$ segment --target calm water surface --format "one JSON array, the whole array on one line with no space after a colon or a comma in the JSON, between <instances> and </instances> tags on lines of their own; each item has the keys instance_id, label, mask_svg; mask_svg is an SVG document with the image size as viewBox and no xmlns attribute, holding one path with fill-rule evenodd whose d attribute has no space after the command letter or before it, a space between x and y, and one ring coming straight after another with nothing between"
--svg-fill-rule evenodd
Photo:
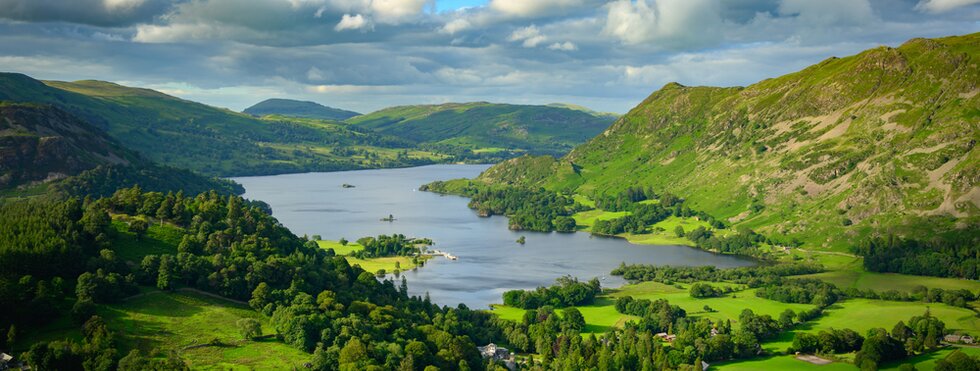
<instances>
[{"instance_id":1,"label":"calm water surface","mask_svg":"<svg viewBox=\"0 0 980 371\"><path fill-rule=\"evenodd\" d=\"M455 262L437 256L415 272L406 272L410 294L419 295L428 292L435 303L453 306L461 302L472 308L487 308L489 304L501 302L501 294L507 290L532 288L549 285L562 275L571 275L585 280L599 276L604 287L615 287L623 284L623 280L608 273L622 262L668 265L710 265L725 267L753 265L750 259L720 255L682 246L633 245L621 239L591 237L585 233L545 233L508 230L505 217L481 218L466 206L469 199L417 191L418 186L432 181L477 177L488 165L433 165L413 168L352 171L234 178L246 188L245 198L263 200L272 206L275 217L296 234L320 235L325 239L337 240L343 237L352 241L365 236L399 233L412 237L428 237L436 242L432 248L450 252L460 258ZM381 222L389 213L398 219L394 222ZM514 241L522 235L527 237L523 247ZM344 183L352 184L356 188L341 188Z\"/></svg>"}]
</instances>

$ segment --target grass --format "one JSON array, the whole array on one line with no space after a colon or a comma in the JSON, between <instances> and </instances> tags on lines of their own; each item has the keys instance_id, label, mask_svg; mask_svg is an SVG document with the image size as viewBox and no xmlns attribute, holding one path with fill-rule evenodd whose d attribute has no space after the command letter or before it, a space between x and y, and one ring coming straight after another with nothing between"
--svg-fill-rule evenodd
<instances>
[{"instance_id":1,"label":"grass","mask_svg":"<svg viewBox=\"0 0 980 371\"><path fill-rule=\"evenodd\" d=\"M335 255L341 255L345 256L358 251L363 250L363 246L355 242L348 242L345 246L338 241L322 240L318 240L317 243L320 248L325 249L334 249Z\"/></svg>"},{"instance_id":2,"label":"grass","mask_svg":"<svg viewBox=\"0 0 980 371\"><path fill-rule=\"evenodd\" d=\"M857 368L850 364L837 362L824 365L818 365L795 359L795 356L783 355L781 356L772 356L741 361L727 362L712 364L709 370L728 371L742 371L771 370L818 370L825 371L846 370L851 371Z\"/></svg>"},{"instance_id":3,"label":"grass","mask_svg":"<svg viewBox=\"0 0 980 371\"><path fill-rule=\"evenodd\" d=\"M332 248L337 255L345 256L349 264L354 265L358 265L363 269L372 273L376 273L382 270L389 273L398 270L408 270L416 268L417 266L411 257L403 256L384 257L364 259L347 256L352 253L363 249L364 247L359 244L350 241L346 246L339 243L339 241L323 240L316 241L321 249L328 249ZM421 258L427 260L428 257Z\"/></svg>"},{"instance_id":4,"label":"grass","mask_svg":"<svg viewBox=\"0 0 980 371\"><path fill-rule=\"evenodd\" d=\"M971 280L918 276L889 273L882 273L868 272L861 270L840 270L808 275L800 277L815 278L829 282L841 288L847 288L872 289L878 291L896 290L903 291L910 291L918 286L924 286L930 288L940 288L945 290L958 289L965 289L975 292L980 290L980 282Z\"/></svg>"},{"instance_id":5,"label":"grass","mask_svg":"<svg viewBox=\"0 0 980 371\"><path fill-rule=\"evenodd\" d=\"M309 354L271 338L255 341L243 341L238 333L236 321L243 318L253 318L261 321L263 334L269 334L273 332L266 318L246 306L220 299L189 292L164 292L153 289L146 291L144 295L116 304L98 306L97 313L105 319L110 329L116 334L121 356L133 349L139 349L145 354L164 356L171 350L176 350L192 369L260 369L299 368L311 358ZM64 316L32 335L31 341L47 341L61 339L81 339L80 326L71 322L68 316ZM183 350L188 346L206 343L217 338L223 345Z\"/></svg>"},{"instance_id":6,"label":"grass","mask_svg":"<svg viewBox=\"0 0 980 371\"><path fill-rule=\"evenodd\" d=\"M118 258L124 261L130 261L139 264L146 255L175 254L177 252L175 247L179 245L183 234L182 230L176 227L168 225L154 224L149 227L146 234L142 238L138 240L135 234L128 231L127 223L119 220L114 220L111 225L115 230L112 243Z\"/></svg>"},{"instance_id":7,"label":"grass","mask_svg":"<svg viewBox=\"0 0 980 371\"><path fill-rule=\"evenodd\" d=\"M952 331L964 331L971 334L980 334L980 318L971 310L938 303L903 302L863 299L850 299L835 304L828 308L820 318L798 327L794 330L784 333L777 339L764 344L764 348L771 351L783 351L791 345L793 338L797 332L805 332L816 333L822 330L847 328L852 329L863 335L872 328L883 328L890 331L898 321L908 321L911 317L921 315L929 308L931 315L941 320L946 324L946 328Z\"/></svg>"},{"instance_id":8,"label":"grass","mask_svg":"<svg viewBox=\"0 0 980 371\"><path fill-rule=\"evenodd\" d=\"M667 299L671 304L678 305L686 311L689 317L706 317L714 321L730 320L737 325L739 316L744 309L748 308L759 314L767 314L776 317L788 308L797 311L813 308L809 305L783 303L756 297L753 290L741 290L723 297L698 299L690 297L688 292L689 284L683 284L678 287L655 282L645 282L637 284L627 285L619 289L608 290L604 296L599 296L594 304L577 307L586 319L586 328L583 334L607 332L615 327L620 327L628 321L637 318L616 312L614 305L616 298L630 295L636 299ZM495 305L492 312L504 319L519 321L523 318L524 310L501 305ZM732 286L737 288L738 285L722 283L710 283L716 286ZM713 309L713 313L704 310L705 304Z\"/></svg>"}]
</instances>

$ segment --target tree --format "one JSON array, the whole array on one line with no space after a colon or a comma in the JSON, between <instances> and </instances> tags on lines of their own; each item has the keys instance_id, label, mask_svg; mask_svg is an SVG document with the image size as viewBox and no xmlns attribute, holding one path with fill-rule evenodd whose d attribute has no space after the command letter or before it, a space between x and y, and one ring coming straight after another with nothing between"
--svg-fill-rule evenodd
<instances>
[{"instance_id":1,"label":"tree","mask_svg":"<svg viewBox=\"0 0 980 371\"><path fill-rule=\"evenodd\" d=\"M9 328L6 335L7 346L12 347L16 340L17 333L16 326L12 324Z\"/></svg>"},{"instance_id":2,"label":"tree","mask_svg":"<svg viewBox=\"0 0 980 371\"><path fill-rule=\"evenodd\" d=\"M520 236L517 240L516 242L521 245L525 244L526 240L525 236Z\"/></svg>"},{"instance_id":3,"label":"tree","mask_svg":"<svg viewBox=\"0 0 980 371\"><path fill-rule=\"evenodd\" d=\"M129 223L128 230L136 235L137 240L141 240L147 231L149 227L149 225L146 221L142 219L136 218Z\"/></svg>"},{"instance_id":4,"label":"tree","mask_svg":"<svg viewBox=\"0 0 980 371\"><path fill-rule=\"evenodd\" d=\"M578 309L574 307L570 307L563 310L563 328L577 332L580 332L584 328L586 323L584 317Z\"/></svg>"},{"instance_id":5,"label":"tree","mask_svg":"<svg viewBox=\"0 0 980 371\"><path fill-rule=\"evenodd\" d=\"M261 323L257 320L253 318L241 318L236 323L240 333L245 340L255 339L261 335Z\"/></svg>"},{"instance_id":6,"label":"tree","mask_svg":"<svg viewBox=\"0 0 980 371\"><path fill-rule=\"evenodd\" d=\"M347 365L355 367L362 367L368 359L368 355L367 350L358 338L354 337L347 342L340 352L339 358L339 362L342 366Z\"/></svg>"},{"instance_id":7,"label":"tree","mask_svg":"<svg viewBox=\"0 0 980 371\"><path fill-rule=\"evenodd\" d=\"M347 246L348 242L349 244L348 240L342 237L341 239L340 237L339 243L343 246Z\"/></svg>"},{"instance_id":8,"label":"tree","mask_svg":"<svg viewBox=\"0 0 980 371\"><path fill-rule=\"evenodd\" d=\"M683 237L685 236L685 232L683 226L679 225L675 227L674 232L677 237Z\"/></svg>"}]
</instances>

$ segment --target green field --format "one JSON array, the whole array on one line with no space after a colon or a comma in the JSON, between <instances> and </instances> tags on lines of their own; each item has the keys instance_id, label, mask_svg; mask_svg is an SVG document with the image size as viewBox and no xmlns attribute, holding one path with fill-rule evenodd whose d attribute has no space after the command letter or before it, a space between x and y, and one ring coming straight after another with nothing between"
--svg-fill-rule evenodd
<instances>
[{"instance_id":1,"label":"green field","mask_svg":"<svg viewBox=\"0 0 980 371\"><path fill-rule=\"evenodd\" d=\"M112 331L116 334L121 355L126 355L131 349L139 349L145 354L163 356L173 349L194 369L260 369L299 368L310 359L310 355L271 338L254 341L244 341L238 333L236 322L243 318L256 318L263 324L263 334L273 333L265 318L247 306L221 299L190 292L164 292L147 288L143 294L120 303L100 306L97 313L104 318ZM81 339L79 326L70 322L66 316L37 332L29 341L45 341L69 338ZM208 343L214 339L219 340L222 345L185 349L189 346Z\"/></svg>"},{"instance_id":2,"label":"green field","mask_svg":"<svg viewBox=\"0 0 980 371\"><path fill-rule=\"evenodd\" d=\"M369 272L376 273L381 270L390 273L396 270L410 270L417 267L412 258L405 256L381 257L377 258L363 259L351 257L346 257L351 253L362 250L363 246L353 242L349 242L346 246L342 245L337 241L325 240L317 240L318 246L324 249L332 248L337 255L344 256L351 265L357 265ZM426 260L430 257L423 257L422 259Z\"/></svg>"},{"instance_id":3,"label":"green field","mask_svg":"<svg viewBox=\"0 0 980 371\"><path fill-rule=\"evenodd\" d=\"M965 289L975 292L980 291L980 281L946 278L905 275L901 274L868 272L861 270L841 270L808 275L800 277L820 279L831 283L843 289L852 287L866 290L885 291L889 290L910 291L918 286L924 286L930 288L940 288L945 290L960 289Z\"/></svg>"},{"instance_id":4,"label":"green field","mask_svg":"<svg viewBox=\"0 0 980 371\"><path fill-rule=\"evenodd\" d=\"M636 317L618 313L614 306L615 299L624 296L631 296L637 299L667 299L671 304L678 305L686 311L689 317L705 317L715 321L729 320L736 325L742 310L748 308L759 314L767 314L776 317L788 308L797 311L811 309L811 305L783 303L756 297L753 290L741 290L723 297L698 299L690 297L688 292L689 284L682 284L680 288L655 282L644 282L639 284L627 285L619 289L608 290L591 305L577 307L583 315L586 321L585 333L602 333L619 326ZM504 319L520 321L524 315L524 310L496 304L492 312ZM738 286L724 283L710 283L716 286ZM715 311L709 313L704 310L705 304Z\"/></svg>"},{"instance_id":5,"label":"green field","mask_svg":"<svg viewBox=\"0 0 980 371\"><path fill-rule=\"evenodd\" d=\"M765 343L764 348L773 351L782 351L789 347L796 332L808 332L815 333L821 330L850 328L862 334L873 328L884 328L890 331L898 321L905 321L914 316L922 315L928 307L931 315L945 322L947 329L953 331L964 331L971 334L980 334L980 318L971 310L938 303L904 302L862 299L850 299L830 306L820 318L797 327L795 330L784 333L779 339Z\"/></svg>"},{"instance_id":6,"label":"green field","mask_svg":"<svg viewBox=\"0 0 980 371\"><path fill-rule=\"evenodd\" d=\"M119 220L114 220L111 225L115 230L112 243L118 258L124 261L129 261L139 264L145 255L176 254L175 247L179 245L183 232L182 230L176 227L168 225L153 224L148 228L147 232L141 239L137 240L136 235L128 231L126 222Z\"/></svg>"},{"instance_id":7,"label":"green field","mask_svg":"<svg viewBox=\"0 0 980 371\"><path fill-rule=\"evenodd\" d=\"M847 363L834 363L823 365L818 365L804 361L798 360L793 356L789 355L779 355L753 359L744 361L726 362L721 362L711 365L710 370L727 371L746 371L769 370L816 370L827 371L846 370L850 371L858 369L854 366Z\"/></svg>"}]
</instances>

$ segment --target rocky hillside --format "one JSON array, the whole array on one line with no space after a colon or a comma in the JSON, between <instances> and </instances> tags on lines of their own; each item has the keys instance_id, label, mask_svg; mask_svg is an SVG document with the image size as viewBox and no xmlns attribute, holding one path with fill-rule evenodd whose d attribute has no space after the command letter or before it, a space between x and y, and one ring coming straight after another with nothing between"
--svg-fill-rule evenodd
<instances>
[{"instance_id":1,"label":"rocky hillside","mask_svg":"<svg viewBox=\"0 0 980 371\"><path fill-rule=\"evenodd\" d=\"M103 134L97 129L61 110L48 106L21 104L0 104L0 188L59 179L76 174L100 165L126 165L139 160L137 156Z\"/></svg>"},{"instance_id":2,"label":"rocky hillside","mask_svg":"<svg viewBox=\"0 0 980 371\"><path fill-rule=\"evenodd\" d=\"M130 187L138 183L146 189L165 191L182 189L192 193L213 189L226 193L241 193L241 187L233 183L205 177L187 171L158 166L127 149L96 127L56 107L43 105L0 102L0 190L25 195L42 192L49 186L68 194L97 196L109 194L121 186Z\"/></svg>"},{"instance_id":3,"label":"rocky hillside","mask_svg":"<svg viewBox=\"0 0 980 371\"><path fill-rule=\"evenodd\" d=\"M452 103L437 105L420 105L393 107L347 120L353 125L374 130L383 134L406 138L424 144L452 146L478 151L507 151L540 154L563 155L575 146L584 142L608 127L615 118L605 114L593 114L582 110L565 107L499 104L477 102L473 103Z\"/></svg>"},{"instance_id":4,"label":"rocky hillside","mask_svg":"<svg viewBox=\"0 0 980 371\"><path fill-rule=\"evenodd\" d=\"M938 39L914 39L897 48L881 47L845 58L831 58L799 72L767 80L744 88L688 87L673 82L654 93L601 134L560 159L523 157L492 168L481 176L486 181L530 185L577 192L586 195L615 192L636 185L649 185L687 198L693 206L738 225L750 227L773 236L804 241L811 247L846 249L855 239L884 233L927 239L950 237L980 239L980 155L975 149L980 133L980 34Z\"/></svg>"},{"instance_id":5,"label":"rocky hillside","mask_svg":"<svg viewBox=\"0 0 980 371\"><path fill-rule=\"evenodd\" d=\"M267 99L252 106L244 110L243 113L256 116L277 115L305 118L342 121L352 117L360 115L360 113L325 106L315 102L286 99Z\"/></svg>"}]
</instances>

